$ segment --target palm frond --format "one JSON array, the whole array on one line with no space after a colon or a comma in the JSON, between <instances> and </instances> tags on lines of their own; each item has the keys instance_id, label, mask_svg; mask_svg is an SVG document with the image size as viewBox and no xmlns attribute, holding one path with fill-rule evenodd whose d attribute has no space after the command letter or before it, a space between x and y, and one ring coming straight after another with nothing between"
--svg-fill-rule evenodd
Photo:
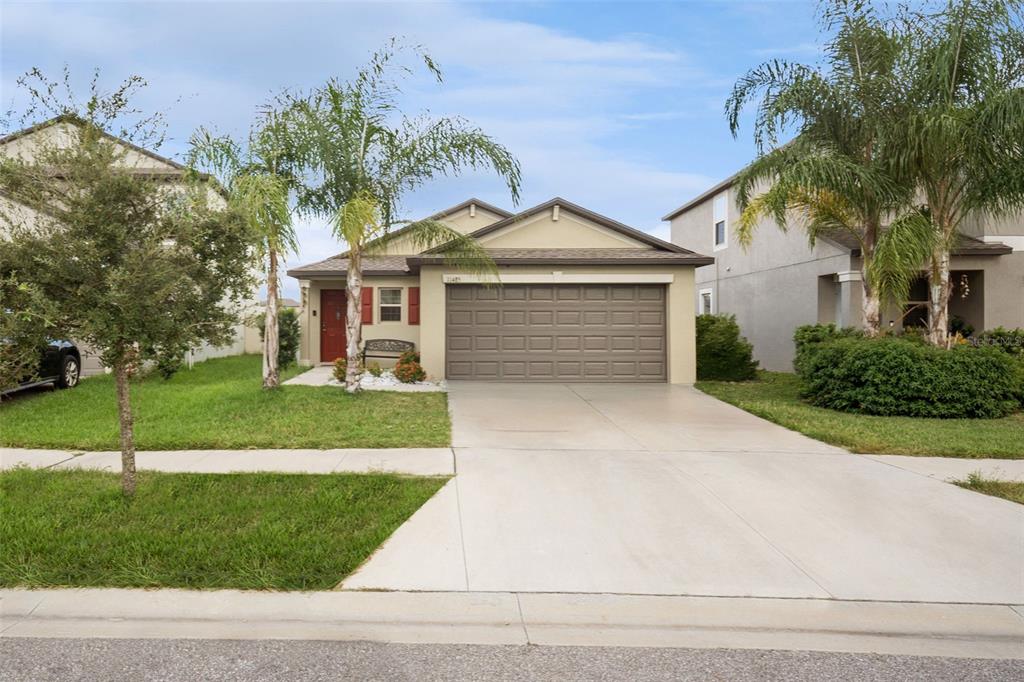
<instances>
[{"instance_id":1,"label":"palm frond","mask_svg":"<svg viewBox=\"0 0 1024 682\"><path fill-rule=\"evenodd\" d=\"M409 236L418 251L441 247L437 252L444 255L446 264L467 272L493 278L493 283L498 283L499 279L497 266L488 252L475 238L459 232L441 221L427 219L410 223L402 233Z\"/></svg>"},{"instance_id":2,"label":"palm frond","mask_svg":"<svg viewBox=\"0 0 1024 682\"><path fill-rule=\"evenodd\" d=\"M936 247L939 234L927 213L922 211L914 211L904 214L883 230L875 246L873 256L866 265L866 273L870 285L878 294L883 303L901 305L907 300L911 285L930 258Z\"/></svg>"}]
</instances>

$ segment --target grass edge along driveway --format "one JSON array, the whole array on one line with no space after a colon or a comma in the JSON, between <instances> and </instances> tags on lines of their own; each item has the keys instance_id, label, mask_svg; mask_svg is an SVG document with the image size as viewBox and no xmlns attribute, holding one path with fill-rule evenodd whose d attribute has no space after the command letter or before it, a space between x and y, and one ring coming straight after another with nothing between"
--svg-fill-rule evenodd
<instances>
[{"instance_id":1,"label":"grass edge along driveway","mask_svg":"<svg viewBox=\"0 0 1024 682\"><path fill-rule=\"evenodd\" d=\"M256 354L210 359L189 370L183 369L167 381L154 372L133 380L131 389L135 422L136 448L143 450L290 448L332 449L343 448L443 447L450 445L450 424L446 394L367 391L353 397L339 387L285 386L269 391L261 389L261 357ZM119 449L115 391L111 375L84 379L76 388L61 391L37 390L0 403L0 446L88 450L114 450ZM282 381L304 370L293 366L283 373Z\"/></svg>"},{"instance_id":2,"label":"grass edge along driveway","mask_svg":"<svg viewBox=\"0 0 1024 682\"><path fill-rule=\"evenodd\" d=\"M0 474L0 587L88 587L297 590L330 590L359 565L446 482L445 477L408 477L380 474L194 474L140 472L136 498L128 503L121 495L118 474L96 471L52 471L17 468Z\"/></svg>"},{"instance_id":3,"label":"grass edge along driveway","mask_svg":"<svg viewBox=\"0 0 1024 682\"><path fill-rule=\"evenodd\" d=\"M1024 459L1024 413L1020 412L1001 419L930 419L907 417L885 417L847 413L811 406L799 397L800 379L794 374L761 371L758 380L743 382L699 381L695 386L706 393L758 416L821 441L849 449L858 453L978 458Z\"/></svg>"}]
</instances>

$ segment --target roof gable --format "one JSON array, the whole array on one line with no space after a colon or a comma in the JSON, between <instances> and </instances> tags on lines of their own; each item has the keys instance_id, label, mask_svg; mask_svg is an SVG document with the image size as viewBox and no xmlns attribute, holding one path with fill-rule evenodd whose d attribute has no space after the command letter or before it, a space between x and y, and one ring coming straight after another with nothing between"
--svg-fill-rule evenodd
<instances>
[{"instance_id":1,"label":"roof gable","mask_svg":"<svg viewBox=\"0 0 1024 682\"><path fill-rule=\"evenodd\" d=\"M0 146L5 154L22 157L31 162L34 148L42 144L71 144L71 131L74 126L80 125L80 120L72 115L61 115L0 138ZM186 170L185 166L175 161L101 130L104 137L114 142L127 151L121 163L126 167L151 170L170 175L180 175Z\"/></svg>"},{"instance_id":2,"label":"roof gable","mask_svg":"<svg viewBox=\"0 0 1024 682\"><path fill-rule=\"evenodd\" d=\"M476 231L470 234L488 248L623 248L628 249L647 248L678 253L689 253L685 249L656 238L651 235L591 211L569 201L557 197ZM442 246L431 249L427 253L443 250Z\"/></svg>"}]
</instances>

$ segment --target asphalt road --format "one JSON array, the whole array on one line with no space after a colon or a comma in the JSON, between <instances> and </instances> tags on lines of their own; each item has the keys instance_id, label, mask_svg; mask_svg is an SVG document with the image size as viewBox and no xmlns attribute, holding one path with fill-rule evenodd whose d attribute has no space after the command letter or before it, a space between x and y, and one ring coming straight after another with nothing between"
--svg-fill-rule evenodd
<instances>
[{"instance_id":1,"label":"asphalt road","mask_svg":"<svg viewBox=\"0 0 1024 682\"><path fill-rule=\"evenodd\" d=\"M885 680L999 680L1024 679L1024 661L1011 661L786 651L626 648L390 644L364 642L254 640L244 641L200 640L23 639L9 638L0 640L0 680L43 682L53 680L219 680L411 680L631 680L727 680L734 682L749 680L841 680L845 682Z\"/></svg>"}]
</instances>

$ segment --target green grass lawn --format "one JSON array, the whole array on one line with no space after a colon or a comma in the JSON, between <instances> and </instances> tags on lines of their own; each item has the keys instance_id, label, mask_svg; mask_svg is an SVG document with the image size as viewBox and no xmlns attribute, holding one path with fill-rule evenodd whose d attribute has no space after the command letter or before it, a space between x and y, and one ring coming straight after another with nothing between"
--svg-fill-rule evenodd
<instances>
[{"instance_id":1,"label":"green grass lawn","mask_svg":"<svg viewBox=\"0 0 1024 682\"><path fill-rule=\"evenodd\" d=\"M353 396L336 387L285 386L273 391L261 390L260 356L246 355L210 360L178 373L168 381L153 373L133 382L132 391L137 449L147 450L272 448L443 447L450 444L450 424L445 393L404 393L369 391ZM88 378L72 390L39 392L0 403L0 446L94 450L119 449L115 388L111 375ZM287 379L300 371L293 367L284 373Z\"/></svg>"},{"instance_id":2,"label":"green grass lawn","mask_svg":"<svg viewBox=\"0 0 1024 682\"><path fill-rule=\"evenodd\" d=\"M953 481L961 487L988 495L999 497L1024 505L1024 482L986 479L976 473L971 475L964 481Z\"/></svg>"},{"instance_id":3,"label":"green grass lawn","mask_svg":"<svg viewBox=\"0 0 1024 682\"><path fill-rule=\"evenodd\" d=\"M762 372L759 380L739 383L705 381L696 383L698 388L709 394L759 416L816 439L861 453L875 453L972 458L993 458L1016 459L1024 458L1024 413L1019 413L1000 419L931 419L904 417L884 417L846 413L810 406L799 398L799 379L794 374Z\"/></svg>"},{"instance_id":4,"label":"green grass lawn","mask_svg":"<svg viewBox=\"0 0 1024 682\"><path fill-rule=\"evenodd\" d=\"M128 503L121 496L118 474L94 471L49 471L14 469L0 474L0 585L35 587L72 586L213 588L293 590L330 590L354 570L403 522L444 484L444 478L413 478L390 475L184 474L140 472L136 497Z\"/></svg>"}]
</instances>

